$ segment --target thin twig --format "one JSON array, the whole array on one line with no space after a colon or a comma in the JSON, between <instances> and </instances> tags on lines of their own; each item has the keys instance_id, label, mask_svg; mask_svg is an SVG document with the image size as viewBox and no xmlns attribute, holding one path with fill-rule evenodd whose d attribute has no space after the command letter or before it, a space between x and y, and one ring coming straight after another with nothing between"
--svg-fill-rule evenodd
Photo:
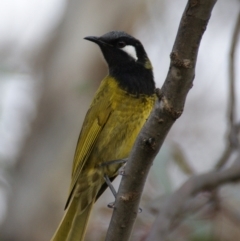
<instances>
[{"instance_id":1,"label":"thin twig","mask_svg":"<svg viewBox=\"0 0 240 241\"><path fill-rule=\"evenodd\" d=\"M236 86L235 69L235 57L236 49L238 42L240 30L240 9L239 11L235 26L233 33L229 57L229 89L228 96L229 94L228 100L229 98L228 109L228 113L227 117L228 121L228 142L225 149L223 153L219 159L216 165L216 168L219 169L223 167L227 162L231 156L232 152L239 147L239 141L238 137L239 131L238 125L236 122L236 97L235 90Z\"/></svg>"}]
</instances>

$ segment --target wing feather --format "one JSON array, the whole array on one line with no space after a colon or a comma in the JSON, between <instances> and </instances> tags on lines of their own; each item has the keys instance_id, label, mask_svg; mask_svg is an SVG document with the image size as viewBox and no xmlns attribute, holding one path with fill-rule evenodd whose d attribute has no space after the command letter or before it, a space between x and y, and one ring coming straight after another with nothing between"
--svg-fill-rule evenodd
<instances>
[{"instance_id":1,"label":"wing feather","mask_svg":"<svg viewBox=\"0 0 240 241\"><path fill-rule=\"evenodd\" d=\"M74 188L78 180L81 173L82 169L89 157L93 149L99 135L102 129L106 123L112 111L111 100L112 90L111 92L106 82L108 80L106 77L103 81L87 113L83 124L77 144L73 164L72 175L72 179L70 188L70 192L65 208L67 207L73 193Z\"/></svg>"}]
</instances>

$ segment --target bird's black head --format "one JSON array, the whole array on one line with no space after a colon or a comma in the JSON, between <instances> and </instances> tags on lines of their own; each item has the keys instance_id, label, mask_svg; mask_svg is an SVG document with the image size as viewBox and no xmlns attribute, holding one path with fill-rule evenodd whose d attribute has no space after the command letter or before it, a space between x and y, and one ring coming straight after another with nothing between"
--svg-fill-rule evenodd
<instances>
[{"instance_id":1,"label":"bird's black head","mask_svg":"<svg viewBox=\"0 0 240 241\"><path fill-rule=\"evenodd\" d=\"M99 37L91 36L84 38L87 40L94 42L99 45L106 61L109 67L109 74L113 77L119 82L120 86L132 94L153 94L154 92L155 86L153 78L152 67L151 63L145 51L143 46L140 41L131 36L124 32L120 31L112 31Z\"/></svg>"}]
</instances>

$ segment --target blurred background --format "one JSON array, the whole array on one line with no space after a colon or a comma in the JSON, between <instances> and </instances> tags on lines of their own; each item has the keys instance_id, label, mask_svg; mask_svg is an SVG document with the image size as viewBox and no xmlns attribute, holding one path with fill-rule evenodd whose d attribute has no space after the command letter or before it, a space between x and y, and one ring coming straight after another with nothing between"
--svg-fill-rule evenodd
<instances>
[{"instance_id":1,"label":"blurred background","mask_svg":"<svg viewBox=\"0 0 240 241\"><path fill-rule=\"evenodd\" d=\"M0 0L0 156L0 241L46 241L51 238L62 216L69 188L73 155L83 119L93 96L101 81L108 71L97 46L82 39L89 35L101 35L111 30L123 30L141 40L153 64L157 87L161 87L169 67L169 57L177 31L180 19L186 4L187 0L124 0L120 1L38 0L33 1L21 0ZM212 169L226 146L227 122L229 53L233 31L239 10L240 4L238 0L219 0L214 9L206 32L201 43L198 59L194 86L189 93L183 114L171 130L155 162L148 179L141 204L144 213L139 214L131 240L135 241L144 240L155 217L155 208L161 208L162 200L185 181L192 173L202 173ZM205 218L187 217L178 240L240 240L240 219L234 220L228 217L223 212L219 211ZM114 200L108 189L97 203L93 213L86 239L87 241L104 240L106 230L113 210L107 208L107 204ZM240 192L238 185L223 187L221 194L223 203L232 210L240 212ZM238 110L240 102L240 81L236 87ZM240 66L240 50L239 45L236 51L236 66ZM236 67L236 80L239 80L240 72ZM120 177L113 183L117 188ZM240 112L236 114L239 120Z\"/></svg>"}]
</instances>

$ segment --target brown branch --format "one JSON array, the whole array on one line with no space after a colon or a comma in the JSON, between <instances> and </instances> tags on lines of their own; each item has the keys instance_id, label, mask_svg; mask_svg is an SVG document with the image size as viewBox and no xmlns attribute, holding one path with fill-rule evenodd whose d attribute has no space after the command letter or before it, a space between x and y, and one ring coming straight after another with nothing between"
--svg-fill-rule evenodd
<instances>
[{"instance_id":1,"label":"brown branch","mask_svg":"<svg viewBox=\"0 0 240 241\"><path fill-rule=\"evenodd\" d=\"M239 36L240 30L240 9L239 11L235 26L233 33L229 57L229 91L228 95L229 100L228 107L228 116L227 114L228 122L228 142L223 152L216 165L217 170L218 169L223 167L229 159L233 151L239 147L239 141L238 137L239 131L238 125L236 122L236 109L237 111L236 104L235 83L236 83L235 72L235 55Z\"/></svg>"},{"instance_id":2,"label":"brown branch","mask_svg":"<svg viewBox=\"0 0 240 241\"><path fill-rule=\"evenodd\" d=\"M166 200L164 205L152 228L146 241L156 241L154 240L162 241L167 240L168 235L174 230L183 219L184 216L188 213L189 209L188 204L187 206L188 200L194 199L194 196L204 191L211 191L216 189L222 185L228 183L238 181L240 180L240 154L237 159L231 167L222 171L220 170L215 170L205 174L194 176L189 179L176 191Z\"/></svg>"},{"instance_id":3,"label":"brown branch","mask_svg":"<svg viewBox=\"0 0 240 241\"><path fill-rule=\"evenodd\" d=\"M147 240L166 240L180 224L187 213L195 213L200 210L203 210L209 200L207 199L198 202L199 196L194 194L201 194L202 191L210 190L214 189L210 197L215 198L217 197L217 190L222 184L240 179L240 155L238 159L232 167L221 172L216 170L203 175L195 176L191 178L180 188L168 198L161 210L161 211L150 232ZM236 122L235 83L234 66L235 66L234 55L237 45L240 28L240 11L236 23L232 40L230 54L229 77L229 96L228 119L229 133L228 140L228 144L222 154L215 168L220 169L229 159L234 150L239 146L238 138L239 128L239 123ZM234 213L227 212L228 216L234 218L238 221L238 216L233 215ZM219 200L215 200L213 203L217 204Z\"/></svg>"},{"instance_id":4,"label":"brown branch","mask_svg":"<svg viewBox=\"0 0 240 241\"><path fill-rule=\"evenodd\" d=\"M158 90L159 101L156 102L154 109L139 135L130 154L128 163L125 168L125 174L122 179L116 199L115 207L105 241L125 241L129 240L130 234L138 212L138 208L145 181L152 163L162 144L168 132L177 118L180 116L183 110L186 97L188 92L192 86L195 73L195 68L198 50L202 36L207 26L213 8L216 0L211 0L207 1L203 0L189 0L182 17L175 42L170 56L171 60L169 71L165 81L161 90Z\"/></svg>"}]
</instances>

